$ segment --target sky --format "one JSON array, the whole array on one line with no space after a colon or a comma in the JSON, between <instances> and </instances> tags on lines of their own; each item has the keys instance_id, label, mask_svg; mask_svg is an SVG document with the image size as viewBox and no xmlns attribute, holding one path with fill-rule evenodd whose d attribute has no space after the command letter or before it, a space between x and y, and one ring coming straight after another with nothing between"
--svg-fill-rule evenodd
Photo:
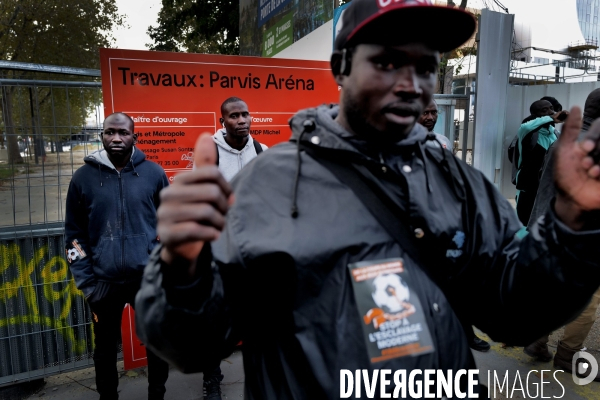
<instances>
[{"instance_id":1,"label":"sky","mask_svg":"<svg viewBox=\"0 0 600 400\"><path fill-rule=\"evenodd\" d=\"M148 50L145 45L152 42L146 32L150 25L156 26L158 14L161 8L161 0L116 0L119 13L126 16L125 23L130 27L127 29L115 29L112 33L116 40L115 47L121 49Z\"/></svg>"}]
</instances>

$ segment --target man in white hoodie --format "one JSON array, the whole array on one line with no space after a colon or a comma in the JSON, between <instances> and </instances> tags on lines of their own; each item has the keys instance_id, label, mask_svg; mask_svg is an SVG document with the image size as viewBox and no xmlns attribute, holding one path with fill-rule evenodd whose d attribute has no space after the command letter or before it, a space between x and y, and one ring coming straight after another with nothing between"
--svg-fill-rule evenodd
<instances>
[{"instance_id":1,"label":"man in white hoodie","mask_svg":"<svg viewBox=\"0 0 600 400\"><path fill-rule=\"evenodd\" d=\"M213 139L217 145L218 152L217 161L221 174L229 181L246 165L267 147L252 138L250 134L250 130L252 119L248 110L248 106L242 99L235 97L230 97L223 102L221 106L221 116L220 121L223 127L213 135Z\"/></svg>"},{"instance_id":2,"label":"man in white hoodie","mask_svg":"<svg viewBox=\"0 0 600 400\"><path fill-rule=\"evenodd\" d=\"M221 104L221 116L220 121L223 127L212 136L217 148L217 163L219 170L226 180L230 181L238 172L261 152L267 149L266 146L253 139L250 133L252 118L249 113L247 104L241 99L236 97L230 97ZM204 400L221 400L220 382L224 379L218 364L214 368L210 368L204 371Z\"/></svg>"}]
</instances>

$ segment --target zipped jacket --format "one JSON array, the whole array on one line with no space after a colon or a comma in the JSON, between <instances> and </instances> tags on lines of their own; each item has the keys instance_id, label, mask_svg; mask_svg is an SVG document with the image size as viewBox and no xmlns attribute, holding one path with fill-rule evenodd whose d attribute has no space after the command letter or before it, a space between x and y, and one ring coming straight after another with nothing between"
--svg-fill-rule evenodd
<instances>
[{"instance_id":1,"label":"zipped jacket","mask_svg":"<svg viewBox=\"0 0 600 400\"><path fill-rule=\"evenodd\" d=\"M395 144L379 145L352 135L335 122L337 107L324 106L299 112L291 120L292 142L274 146L239 173L233 181L236 201L227 214L226 227L217 241L205 245L197 261L197 279L190 284L178 275L187 267L161 264L159 247L152 253L136 303L136 325L141 341L184 372L195 372L228 355L239 341L243 341L246 399L340 399L341 370L383 370L453 370L476 368L460 319L471 322L496 340L512 345L526 345L565 323L584 307L600 283L599 248L600 231L573 232L559 221L552 210L527 235L511 205L482 174L441 148L426 146L427 130L417 124L407 138ZM399 258L410 277L407 286L390 284L395 296L409 290L411 297L403 296L421 316L431 336L431 351L407 355L393 352L376 359L370 355L373 337L363 334L377 314L363 315L360 304L375 299L357 292L349 266L362 262L374 263ZM356 195L317 160L321 157L360 164L366 178L406 211L400 218L414 233L420 260L411 259L404 246L413 244L397 243L378 222ZM311 155L298 149L298 143L311 148ZM524 307L534 301L544 307Z\"/></svg>"},{"instance_id":2,"label":"zipped jacket","mask_svg":"<svg viewBox=\"0 0 600 400\"><path fill-rule=\"evenodd\" d=\"M156 210L159 204L159 191L168 185L168 180L162 168L153 162L146 160L143 152L135 147L129 163L119 173L109 161L105 150L97 151L84 158L85 164L74 173L67 192L65 227L67 259L77 287L87 296L93 292L97 282L123 283L140 279L149 254L157 242L156 225Z\"/></svg>"}]
</instances>

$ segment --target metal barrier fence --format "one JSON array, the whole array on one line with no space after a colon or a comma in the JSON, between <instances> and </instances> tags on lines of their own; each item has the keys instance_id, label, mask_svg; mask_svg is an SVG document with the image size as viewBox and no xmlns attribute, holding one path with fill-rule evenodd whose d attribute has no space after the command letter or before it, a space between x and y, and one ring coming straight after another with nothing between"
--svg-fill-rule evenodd
<instances>
[{"instance_id":1,"label":"metal barrier fence","mask_svg":"<svg viewBox=\"0 0 600 400\"><path fill-rule=\"evenodd\" d=\"M453 145L452 152L458 157L472 166L473 146L473 131L474 116L472 112L473 99L469 88L466 95L455 95L435 94L434 98L438 106L438 121L434 131L447 137Z\"/></svg>"},{"instance_id":2,"label":"metal barrier fence","mask_svg":"<svg viewBox=\"0 0 600 400\"><path fill-rule=\"evenodd\" d=\"M90 70L6 62L0 61L0 225L0 385L38 378L91 365L92 342L91 315L81 293L75 287L65 258L63 226L67 190L72 174L83 162L83 157L100 146L98 136L101 120L101 94L98 70Z\"/></svg>"}]
</instances>

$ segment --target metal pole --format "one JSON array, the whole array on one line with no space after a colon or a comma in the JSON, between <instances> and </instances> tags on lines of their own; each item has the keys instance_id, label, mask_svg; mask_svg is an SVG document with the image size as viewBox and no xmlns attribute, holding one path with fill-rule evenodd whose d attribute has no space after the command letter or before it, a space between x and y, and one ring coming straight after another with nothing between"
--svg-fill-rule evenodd
<instances>
[{"instance_id":1,"label":"metal pole","mask_svg":"<svg viewBox=\"0 0 600 400\"><path fill-rule=\"evenodd\" d=\"M66 87L101 87L101 82L83 81L61 81L39 80L17 79L0 79L0 85L7 86L28 86L35 85L45 87L55 86Z\"/></svg>"},{"instance_id":2,"label":"metal pole","mask_svg":"<svg viewBox=\"0 0 600 400\"><path fill-rule=\"evenodd\" d=\"M34 145L34 154L35 164L38 165L39 163L38 156L38 152L40 151L38 147L39 145L39 141L37 137L37 133L35 127L35 118L33 104L33 103L32 89L30 85L28 92L29 92L30 108L31 119L32 129L32 134Z\"/></svg>"},{"instance_id":3,"label":"metal pole","mask_svg":"<svg viewBox=\"0 0 600 400\"><path fill-rule=\"evenodd\" d=\"M94 69L78 68L62 66L40 64L12 61L0 60L0 69L41 72L73 75L92 76L101 77L100 70Z\"/></svg>"},{"instance_id":4,"label":"metal pole","mask_svg":"<svg viewBox=\"0 0 600 400\"><path fill-rule=\"evenodd\" d=\"M464 122L463 140L462 147L462 160L466 163L466 159L468 144L468 140L469 128L468 130L469 122L470 101L471 93L471 88L467 86L466 91L466 95L467 97L466 102Z\"/></svg>"}]
</instances>

